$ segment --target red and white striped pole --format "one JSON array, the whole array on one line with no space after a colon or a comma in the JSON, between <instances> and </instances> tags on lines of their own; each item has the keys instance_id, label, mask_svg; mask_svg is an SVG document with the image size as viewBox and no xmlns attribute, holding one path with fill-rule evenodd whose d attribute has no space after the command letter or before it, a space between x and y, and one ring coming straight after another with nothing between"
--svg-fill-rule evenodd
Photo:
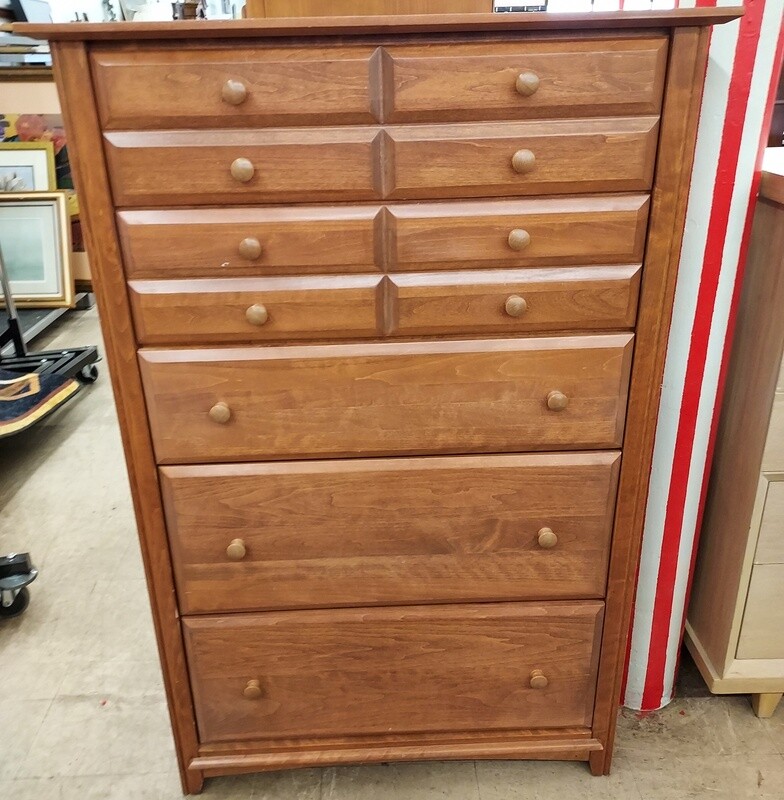
<instances>
[{"instance_id":1,"label":"red and white striped pole","mask_svg":"<svg viewBox=\"0 0 784 800\"><path fill-rule=\"evenodd\" d=\"M667 704L672 698L692 569L728 355L728 351L759 180L760 163L784 46L782 31L783 0L745 0L746 14L741 20L714 28L698 135L670 340L664 378L636 598L624 703L638 710L654 710ZM735 0L712 2L682 0L681 5L735 5Z\"/></svg>"}]
</instances>

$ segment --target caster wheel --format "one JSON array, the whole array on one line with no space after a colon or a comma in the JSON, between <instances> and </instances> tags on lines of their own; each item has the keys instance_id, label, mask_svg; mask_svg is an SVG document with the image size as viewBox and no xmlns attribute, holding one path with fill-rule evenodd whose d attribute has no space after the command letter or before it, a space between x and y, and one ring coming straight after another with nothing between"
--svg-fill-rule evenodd
<instances>
[{"instance_id":1,"label":"caster wheel","mask_svg":"<svg viewBox=\"0 0 784 800\"><path fill-rule=\"evenodd\" d=\"M27 608L30 601L30 597L28 589L24 586L18 593L10 606L4 606L0 605L0 619L6 619L15 617L21 615Z\"/></svg>"},{"instance_id":2,"label":"caster wheel","mask_svg":"<svg viewBox=\"0 0 784 800\"><path fill-rule=\"evenodd\" d=\"M90 364L80 369L79 378L83 383L94 383L97 379L99 375L98 369L95 364Z\"/></svg>"}]
</instances>

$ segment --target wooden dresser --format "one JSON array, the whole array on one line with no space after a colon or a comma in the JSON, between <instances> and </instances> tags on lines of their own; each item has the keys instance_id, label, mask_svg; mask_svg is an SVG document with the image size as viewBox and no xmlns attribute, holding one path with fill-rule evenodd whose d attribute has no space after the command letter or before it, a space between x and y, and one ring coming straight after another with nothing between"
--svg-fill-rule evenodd
<instances>
[{"instance_id":1,"label":"wooden dresser","mask_svg":"<svg viewBox=\"0 0 784 800\"><path fill-rule=\"evenodd\" d=\"M426 759L519 758L585 760L597 775L609 770L669 322L711 24L738 17L738 8L581 15L485 15L19 27L52 41L106 338L184 787L197 793L205 776L297 766Z\"/></svg>"},{"instance_id":2,"label":"wooden dresser","mask_svg":"<svg viewBox=\"0 0 784 800\"><path fill-rule=\"evenodd\" d=\"M721 415L687 623L686 643L711 691L719 694L750 693L757 716L770 717L784 694L784 357L784 150L768 150L762 176Z\"/></svg>"}]
</instances>

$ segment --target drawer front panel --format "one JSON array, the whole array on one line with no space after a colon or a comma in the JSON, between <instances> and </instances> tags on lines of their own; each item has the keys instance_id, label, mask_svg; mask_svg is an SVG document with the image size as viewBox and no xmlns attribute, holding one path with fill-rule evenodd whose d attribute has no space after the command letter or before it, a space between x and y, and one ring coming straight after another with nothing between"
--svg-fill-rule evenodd
<instances>
[{"instance_id":1,"label":"drawer front panel","mask_svg":"<svg viewBox=\"0 0 784 800\"><path fill-rule=\"evenodd\" d=\"M471 601L603 597L620 455L617 451L592 453L450 457L232 465L163 467L161 477L181 612L188 614L252 610Z\"/></svg>"},{"instance_id":2,"label":"drawer front panel","mask_svg":"<svg viewBox=\"0 0 784 800\"><path fill-rule=\"evenodd\" d=\"M385 147L393 151L394 173L388 176L390 187L385 196L398 199L526 195L545 193L567 193L605 191L638 191L651 189L658 131L658 117L630 118L437 126L420 125L387 129L388 140ZM522 164L515 157L522 156Z\"/></svg>"},{"instance_id":3,"label":"drawer front panel","mask_svg":"<svg viewBox=\"0 0 784 800\"><path fill-rule=\"evenodd\" d=\"M755 564L752 571L737 650L737 659L784 659L784 580L784 564Z\"/></svg>"},{"instance_id":4,"label":"drawer front panel","mask_svg":"<svg viewBox=\"0 0 784 800\"><path fill-rule=\"evenodd\" d=\"M201 742L350 735L559 727L591 725L603 603L588 601L581 603L464 605L381 609L294 611L184 619L183 626ZM530 687L533 670L540 670L546 678L546 687Z\"/></svg>"},{"instance_id":5,"label":"drawer front panel","mask_svg":"<svg viewBox=\"0 0 784 800\"><path fill-rule=\"evenodd\" d=\"M129 278L223 278L285 273L338 273L371 271L378 265L374 250L374 219L379 213L379 206L314 207L242 209L238 208L174 210L125 210L117 214L118 229L123 250L125 271Z\"/></svg>"},{"instance_id":6,"label":"drawer front panel","mask_svg":"<svg viewBox=\"0 0 784 800\"><path fill-rule=\"evenodd\" d=\"M392 343L240 349L140 351L140 361L156 455L161 464L275 458L502 452L555 449L614 448L621 444L633 335L616 334L564 338Z\"/></svg>"},{"instance_id":7,"label":"drawer front panel","mask_svg":"<svg viewBox=\"0 0 784 800\"><path fill-rule=\"evenodd\" d=\"M754 561L755 564L784 564L784 479L777 475L775 480L766 475L768 479L766 496L762 515Z\"/></svg>"},{"instance_id":8,"label":"drawer front panel","mask_svg":"<svg viewBox=\"0 0 784 800\"><path fill-rule=\"evenodd\" d=\"M143 345L277 341L289 339L316 339L373 336L381 333L381 276L317 276L302 278L280 278L162 281L133 281L129 284L131 304L139 343Z\"/></svg>"},{"instance_id":9,"label":"drawer front panel","mask_svg":"<svg viewBox=\"0 0 784 800\"><path fill-rule=\"evenodd\" d=\"M393 333L405 335L479 333L498 333L632 328L635 323L641 268L637 266L571 268L449 272L424 274L402 274L391 277L393 317L397 321Z\"/></svg>"},{"instance_id":10,"label":"drawer front panel","mask_svg":"<svg viewBox=\"0 0 784 800\"><path fill-rule=\"evenodd\" d=\"M488 267L557 266L568 264L641 263L643 256L649 208L648 195L623 195L525 199L496 201L492 200L391 205L385 221L390 230L393 256L390 270L450 269L467 264L473 268Z\"/></svg>"},{"instance_id":11,"label":"drawer front panel","mask_svg":"<svg viewBox=\"0 0 784 800\"><path fill-rule=\"evenodd\" d=\"M377 120L371 109L369 77L373 47L315 48L248 47L240 45L230 48L203 47L196 51L179 48L93 48L91 58L101 125L107 130L128 128L159 129L368 123Z\"/></svg>"},{"instance_id":12,"label":"drawer front panel","mask_svg":"<svg viewBox=\"0 0 784 800\"><path fill-rule=\"evenodd\" d=\"M112 132L105 135L105 147L115 203L119 206L206 205L299 201L371 200L380 197L374 174L377 160L375 140L378 135L374 128L354 128L223 131Z\"/></svg>"},{"instance_id":13,"label":"drawer front panel","mask_svg":"<svg viewBox=\"0 0 784 800\"><path fill-rule=\"evenodd\" d=\"M657 114L660 110L666 62L667 41L665 37L631 39L525 42L486 44L461 44L391 47L386 49L387 93L388 107L384 118L394 122L535 118Z\"/></svg>"}]
</instances>

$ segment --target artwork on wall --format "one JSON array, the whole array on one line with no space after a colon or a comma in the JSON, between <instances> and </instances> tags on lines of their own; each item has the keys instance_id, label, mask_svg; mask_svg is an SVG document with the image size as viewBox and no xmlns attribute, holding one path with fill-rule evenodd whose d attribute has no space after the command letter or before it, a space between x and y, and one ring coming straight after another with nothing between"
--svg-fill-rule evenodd
<instances>
[{"instance_id":1,"label":"artwork on wall","mask_svg":"<svg viewBox=\"0 0 784 800\"><path fill-rule=\"evenodd\" d=\"M50 191L56 189L54 150L52 141L21 142L0 142L0 192L17 192Z\"/></svg>"},{"instance_id":2,"label":"artwork on wall","mask_svg":"<svg viewBox=\"0 0 784 800\"><path fill-rule=\"evenodd\" d=\"M74 288L71 266L70 224L66 192L32 192L28 193L9 193L0 195L0 247L14 298L18 304L40 307L70 307L74 302Z\"/></svg>"}]
</instances>

